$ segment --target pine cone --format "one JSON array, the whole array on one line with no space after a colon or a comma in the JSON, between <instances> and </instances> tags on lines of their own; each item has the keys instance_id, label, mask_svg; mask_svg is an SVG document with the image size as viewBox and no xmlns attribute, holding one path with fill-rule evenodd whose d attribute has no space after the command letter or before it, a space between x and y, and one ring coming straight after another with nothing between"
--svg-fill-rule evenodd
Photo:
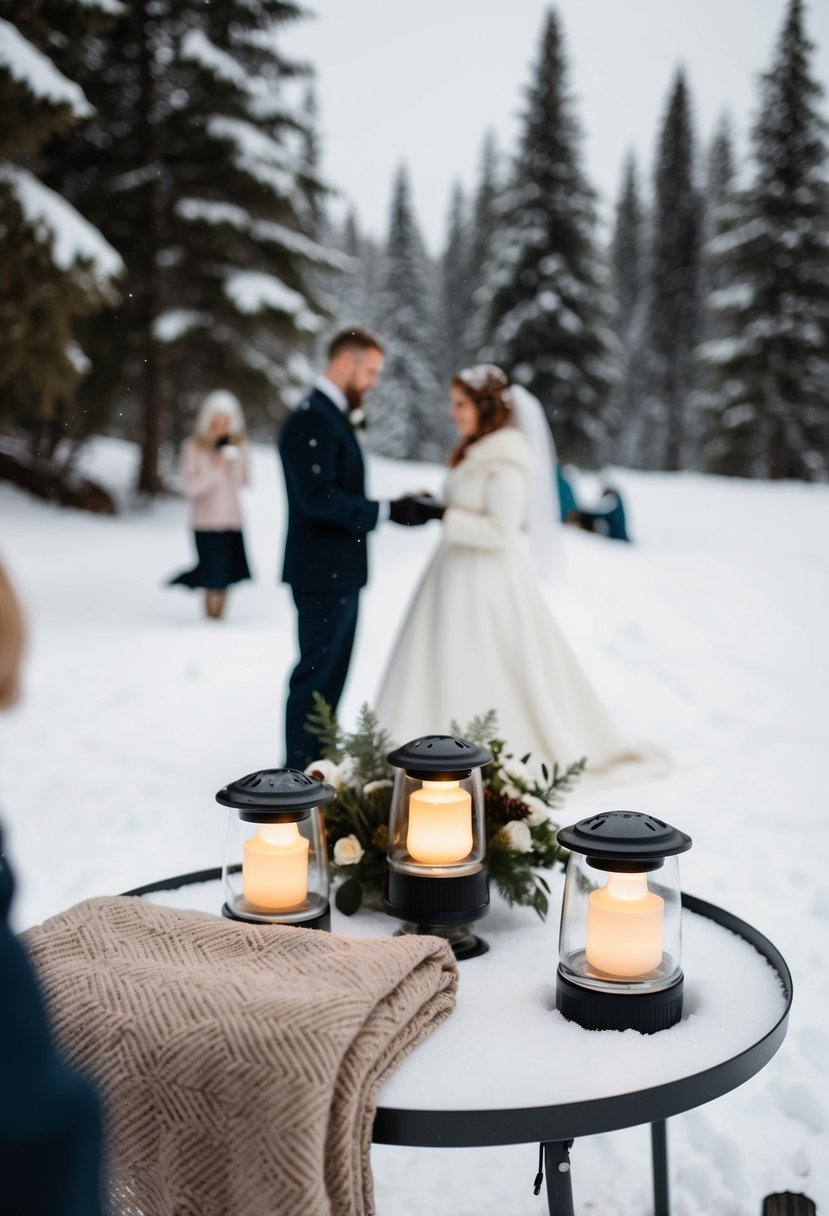
<instances>
[{"instance_id":1,"label":"pine cone","mask_svg":"<svg viewBox=\"0 0 829 1216\"><path fill-rule=\"evenodd\" d=\"M511 799L490 789L485 786L484 795L486 817L494 821L506 822L526 819L529 814L529 809L524 803L517 799Z\"/></svg>"}]
</instances>

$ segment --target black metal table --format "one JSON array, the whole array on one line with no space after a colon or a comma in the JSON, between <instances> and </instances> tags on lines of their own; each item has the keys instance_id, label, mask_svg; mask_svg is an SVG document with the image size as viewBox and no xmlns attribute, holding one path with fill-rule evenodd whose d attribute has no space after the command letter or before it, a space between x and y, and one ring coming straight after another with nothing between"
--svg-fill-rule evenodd
<instances>
[{"instance_id":1,"label":"black metal table","mask_svg":"<svg viewBox=\"0 0 829 1216\"><path fill-rule=\"evenodd\" d=\"M686 964L686 1020L690 1011L711 1029L711 1017L724 1018L723 1046L712 1058L682 1065L682 1049L692 1042L692 1030L676 1027L650 1039L630 1032L586 1032L549 1012L553 1006L555 927L526 921L521 924L497 906L487 934L493 947L484 957L462 963L458 1011L402 1065L381 1090L373 1131L375 1143L421 1147L478 1147L535 1142L542 1146L550 1216L574 1216L569 1150L576 1138L650 1123L655 1216L670 1216L666 1119L726 1094L763 1069L785 1038L793 985L787 964L775 946L755 928L717 906L683 894L683 930L695 929L702 966L711 972L715 955L725 950L724 971L733 977L734 959L746 973L733 983L757 982L758 990L750 1012L727 1022L728 995L712 984L707 995L695 989L694 963ZM585 1056L585 1084L552 1103L546 1101L543 1063L538 1078L517 1068L515 1084L505 1076L495 1083L510 1087L510 1101L499 1103L475 1078L475 1060L461 1057L476 1050L468 1034L470 1011L458 1018L465 989L482 1025L509 1025L541 1056L555 1048L552 1036L566 1037L565 1050ZM217 913L221 905L219 869L171 877L126 893ZM377 937L392 932L392 922L378 914L363 914L351 920L334 913L333 930L351 936ZM654 1049L647 1046L679 1032L687 1037L674 1037L680 1059L639 1085L637 1060L647 1074ZM450 1105L444 1105L448 1062L467 1077L465 1097L463 1075ZM548 987L537 983L539 948L549 953L540 963L552 979ZM605 1088L596 1086L595 1068L608 1072ZM527 988L528 958L537 972Z\"/></svg>"}]
</instances>

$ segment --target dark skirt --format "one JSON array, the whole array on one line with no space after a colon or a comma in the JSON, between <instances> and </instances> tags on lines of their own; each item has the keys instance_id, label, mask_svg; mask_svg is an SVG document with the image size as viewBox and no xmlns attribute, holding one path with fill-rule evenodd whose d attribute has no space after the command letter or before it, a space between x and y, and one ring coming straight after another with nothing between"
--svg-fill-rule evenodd
<instances>
[{"instance_id":1,"label":"dark skirt","mask_svg":"<svg viewBox=\"0 0 829 1216\"><path fill-rule=\"evenodd\" d=\"M170 580L169 585L181 585L193 588L203 588L213 590L221 590L235 583L251 578L241 530L226 530L222 531L195 531L194 535L199 563L191 570L182 573Z\"/></svg>"}]
</instances>

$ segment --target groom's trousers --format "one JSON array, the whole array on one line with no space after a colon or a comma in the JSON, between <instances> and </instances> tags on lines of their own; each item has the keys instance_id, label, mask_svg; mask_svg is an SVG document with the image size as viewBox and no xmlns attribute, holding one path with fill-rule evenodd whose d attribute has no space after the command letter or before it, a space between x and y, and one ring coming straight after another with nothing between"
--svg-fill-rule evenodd
<instances>
[{"instance_id":1,"label":"groom's trousers","mask_svg":"<svg viewBox=\"0 0 829 1216\"><path fill-rule=\"evenodd\" d=\"M319 754L318 740L305 730L305 721L313 706L313 693L318 692L332 708L336 710L347 676L357 624L359 590L343 594L304 592L292 588L298 619L299 660L290 678L286 712L286 767L302 769Z\"/></svg>"}]
</instances>

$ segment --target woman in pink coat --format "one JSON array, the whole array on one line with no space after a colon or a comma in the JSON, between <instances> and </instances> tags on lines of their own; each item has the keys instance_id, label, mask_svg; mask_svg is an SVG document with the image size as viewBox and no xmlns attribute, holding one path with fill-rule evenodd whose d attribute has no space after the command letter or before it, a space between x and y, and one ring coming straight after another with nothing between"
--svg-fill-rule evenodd
<instances>
[{"instance_id":1,"label":"woman in pink coat","mask_svg":"<svg viewBox=\"0 0 829 1216\"><path fill-rule=\"evenodd\" d=\"M208 393L199 412L195 432L182 446L181 468L185 491L191 503L191 518L198 558L196 567L173 578L170 584L205 589L205 613L212 619L220 619L224 613L229 585L251 578L245 551L238 490L249 483L248 456L243 414L239 400L225 389Z\"/></svg>"}]
</instances>

